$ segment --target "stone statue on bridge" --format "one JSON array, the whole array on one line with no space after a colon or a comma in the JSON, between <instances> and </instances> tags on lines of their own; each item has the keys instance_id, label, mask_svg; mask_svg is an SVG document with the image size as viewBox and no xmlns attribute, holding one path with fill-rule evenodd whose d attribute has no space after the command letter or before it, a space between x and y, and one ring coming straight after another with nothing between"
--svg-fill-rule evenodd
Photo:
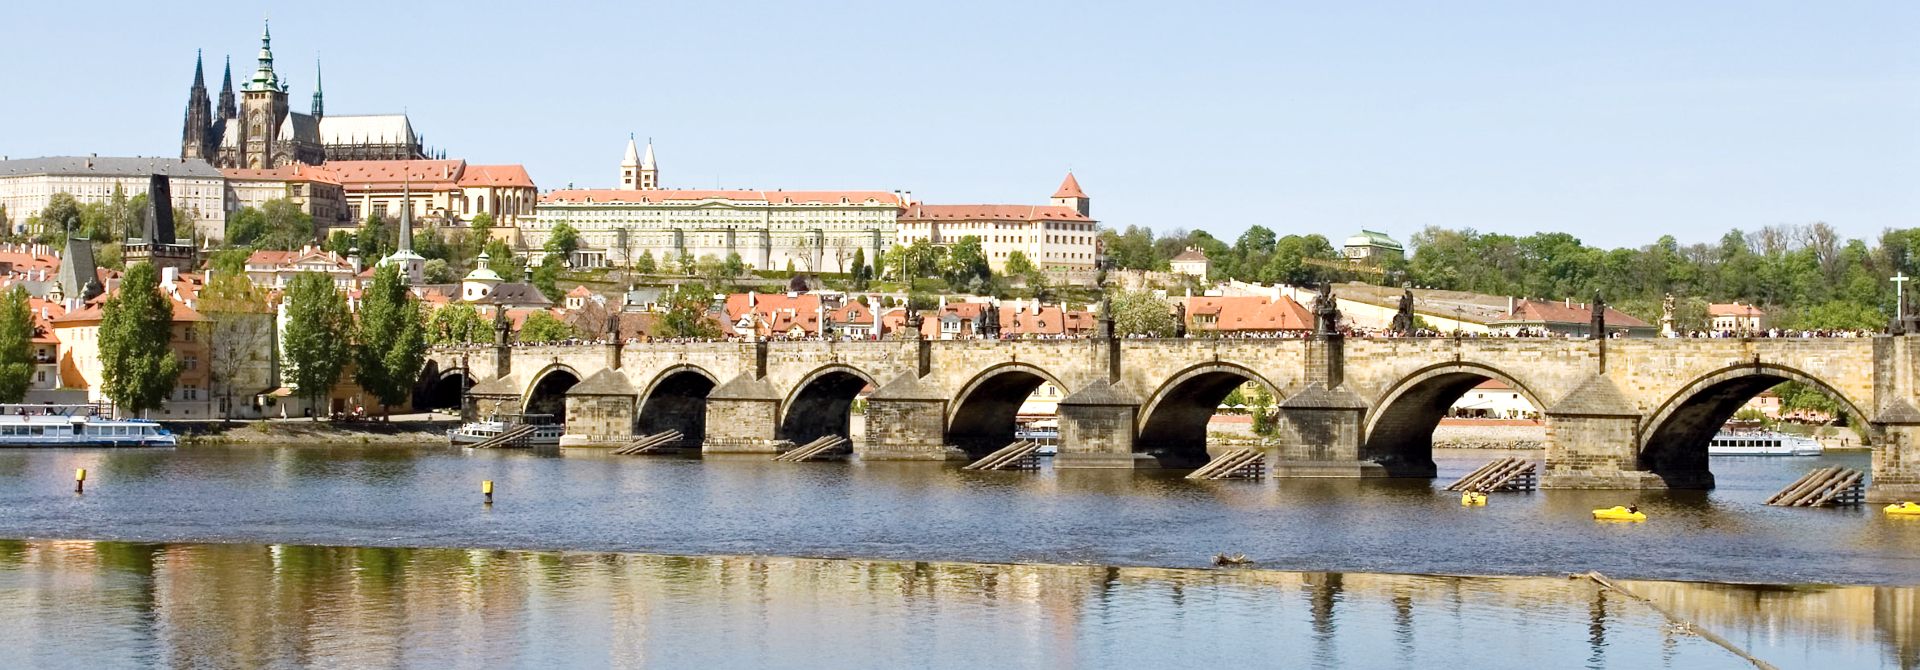
<instances>
[{"instance_id":1,"label":"stone statue on bridge","mask_svg":"<svg viewBox=\"0 0 1920 670\"><path fill-rule=\"evenodd\" d=\"M1605 314L1606 305L1599 291L1596 291L1592 304L1590 339L1604 339L1606 335Z\"/></svg>"},{"instance_id":2,"label":"stone statue on bridge","mask_svg":"<svg viewBox=\"0 0 1920 670\"><path fill-rule=\"evenodd\" d=\"M508 346L511 342L511 323L507 316L505 306L496 306L495 311L494 325L495 335L495 345L500 346Z\"/></svg>"},{"instance_id":3,"label":"stone statue on bridge","mask_svg":"<svg viewBox=\"0 0 1920 670\"><path fill-rule=\"evenodd\" d=\"M1391 330L1396 335L1405 336L1412 335L1414 328L1413 324L1414 316L1414 298L1410 289L1405 289L1400 299L1396 314L1392 319Z\"/></svg>"},{"instance_id":4,"label":"stone statue on bridge","mask_svg":"<svg viewBox=\"0 0 1920 670\"><path fill-rule=\"evenodd\" d=\"M1315 328L1314 332L1316 336L1334 335L1338 333L1340 315L1330 282L1323 282L1320 286L1312 307L1315 318Z\"/></svg>"},{"instance_id":5,"label":"stone statue on bridge","mask_svg":"<svg viewBox=\"0 0 1920 670\"><path fill-rule=\"evenodd\" d=\"M1188 333L1187 314L1184 301L1176 301L1174 306L1175 316L1174 337L1185 339Z\"/></svg>"}]
</instances>

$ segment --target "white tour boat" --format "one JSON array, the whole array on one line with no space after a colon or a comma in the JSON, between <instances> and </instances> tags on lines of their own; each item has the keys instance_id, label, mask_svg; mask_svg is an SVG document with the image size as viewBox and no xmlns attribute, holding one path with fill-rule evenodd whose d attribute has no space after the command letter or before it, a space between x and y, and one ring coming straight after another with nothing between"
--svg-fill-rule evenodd
<instances>
[{"instance_id":1,"label":"white tour boat","mask_svg":"<svg viewBox=\"0 0 1920 670\"><path fill-rule=\"evenodd\" d=\"M453 445L468 445L477 444L499 436L522 425L531 425L535 427L535 432L524 441L527 446L558 446L565 427L551 414L506 414L494 416L484 420L467 423L446 433Z\"/></svg>"},{"instance_id":2,"label":"white tour boat","mask_svg":"<svg viewBox=\"0 0 1920 670\"><path fill-rule=\"evenodd\" d=\"M142 419L112 419L101 415L101 407L93 405L44 405L0 404L0 447L177 447L177 437L154 421Z\"/></svg>"},{"instance_id":3,"label":"white tour boat","mask_svg":"<svg viewBox=\"0 0 1920 670\"><path fill-rule=\"evenodd\" d=\"M1817 456L1823 454L1823 448L1819 442L1811 438L1768 431L1722 431L1709 442L1708 452L1710 456Z\"/></svg>"}]
</instances>

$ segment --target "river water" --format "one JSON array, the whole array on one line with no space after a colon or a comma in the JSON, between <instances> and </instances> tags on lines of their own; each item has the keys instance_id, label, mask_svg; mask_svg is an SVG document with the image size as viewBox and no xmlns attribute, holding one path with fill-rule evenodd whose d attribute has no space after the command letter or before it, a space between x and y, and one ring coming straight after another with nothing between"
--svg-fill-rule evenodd
<instances>
[{"instance_id":1,"label":"river water","mask_svg":"<svg viewBox=\"0 0 1920 670\"><path fill-rule=\"evenodd\" d=\"M1919 667L1920 520L1888 518L1874 510L1766 508L1760 500L1807 470L1827 464L1866 468L1865 453L1810 459L1714 459L1719 488L1710 492L1551 492L1495 494L1487 508L1465 508L1437 486L1502 453L1441 452L1439 481L1295 480L1188 482L1175 473L1095 471L967 472L950 465L882 463L773 463L764 458L619 457L595 452L288 446L183 448L175 451L0 451L0 537L25 538L0 553L0 596L30 624L0 635L0 648L72 654L72 645L46 639L99 628L105 654L176 664L176 655L236 647L229 664L409 665L450 654L478 665L606 665L603 655L636 653L663 666L768 665L822 667L1184 667L1203 660L1263 664L1265 657L1353 661L1353 666L1462 664L1510 667L1711 667L1735 657L1690 635L1672 634L1653 609L1562 576L1591 569L1631 580L1863 585L1859 588L1646 583L1664 602L1776 663L1852 658L1831 667ZM1595 523L1587 510L1635 501L1653 517L1643 524ZM1196 570L1218 552L1246 553L1263 571ZM1356 573L1541 576L1546 579L1465 579ZM72 493L73 469L89 469L87 493ZM495 504L482 505L479 483L496 481Z\"/></svg>"},{"instance_id":2,"label":"river water","mask_svg":"<svg viewBox=\"0 0 1920 670\"><path fill-rule=\"evenodd\" d=\"M1583 580L1134 568L470 550L34 541L0 543L0 606L9 616L0 638L9 667L665 668L1194 668L1198 667L1751 668L1736 654L1678 628L1654 607ZM1661 582L1625 582L1623 587L1783 668L1911 667L1916 657L1914 592L1908 588L1830 587L1786 590Z\"/></svg>"}]
</instances>

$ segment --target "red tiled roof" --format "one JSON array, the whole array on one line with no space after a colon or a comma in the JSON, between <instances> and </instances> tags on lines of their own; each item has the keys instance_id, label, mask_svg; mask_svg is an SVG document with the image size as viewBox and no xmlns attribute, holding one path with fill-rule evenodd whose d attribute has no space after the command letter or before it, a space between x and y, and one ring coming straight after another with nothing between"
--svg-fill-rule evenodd
<instances>
[{"instance_id":1,"label":"red tiled roof","mask_svg":"<svg viewBox=\"0 0 1920 670\"><path fill-rule=\"evenodd\" d=\"M593 291L584 285L581 285L565 294L569 297L590 297L594 295Z\"/></svg>"},{"instance_id":2,"label":"red tiled roof","mask_svg":"<svg viewBox=\"0 0 1920 670\"><path fill-rule=\"evenodd\" d=\"M1197 329L1227 332L1238 331L1304 331L1313 329L1313 320L1309 310L1284 294L1275 301L1263 296L1214 297L1210 296L1185 297L1185 306L1188 319ZM1202 323L1197 317L1203 315L1212 316L1211 323Z\"/></svg>"},{"instance_id":3,"label":"red tiled roof","mask_svg":"<svg viewBox=\"0 0 1920 670\"><path fill-rule=\"evenodd\" d=\"M1069 171L1060 187L1052 197L1057 198L1086 198L1087 196L1081 188L1073 174Z\"/></svg>"},{"instance_id":4,"label":"red tiled roof","mask_svg":"<svg viewBox=\"0 0 1920 670\"><path fill-rule=\"evenodd\" d=\"M1574 324L1590 323L1592 311L1589 306L1577 302L1570 306L1563 302L1536 300L1524 300L1517 302L1514 310L1501 320L1511 321ZM1605 309L1606 322L1609 326L1636 327L1649 327L1646 322L1619 311L1610 306Z\"/></svg>"},{"instance_id":5,"label":"red tiled roof","mask_svg":"<svg viewBox=\"0 0 1920 670\"><path fill-rule=\"evenodd\" d=\"M1022 222L1041 221L1092 221L1092 219L1071 208L1047 205L965 204L959 205L938 205L916 204L907 208L899 217L899 221L1018 221Z\"/></svg>"},{"instance_id":6,"label":"red tiled roof","mask_svg":"<svg viewBox=\"0 0 1920 670\"><path fill-rule=\"evenodd\" d=\"M900 198L897 194L877 191L773 191L733 190L688 190L666 189L644 190L594 189L554 190L541 196L541 203L622 203L651 204L673 202L695 202L705 200L728 200L782 204L863 204L870 200L877 204L899 206Z\"/></svg>"},{"instance_id":7,"label":"red tiled roof","mask_svg":"<svg viewBox=\"0 0 1920 670\"><path fill-rule=\"evenodd\" d=\"M1206 261L1208 258L1205 253L1197 248L1190 247L1180 253L1171 259L1171 261Z\"/></svg>"},{"instance_id":8,"label":"red tiled roof","mask_svg":"<svg viewBox=\"0 0 1920 670\"><path fill-rule=\"evenodd\" d=\"M222 168L221 172L228 180L245 181L259 181L314 182L333 184L341 183L329 171L322 167L301 165L293 165L270 169L238 168Z\"/></svg>"},{"instance_id":9,"label":"red tiled roof","mask_svg":"<svg viewBox=\"0 0 1920 670\"><path fill-rule=\"evenodd\" d=\"M367 190L375 188L399 188L406 184L419 191L450 190L455 188L465 166L464 160L386 160L364 161L327 161L319 167L332 173L339 182L351 190Z\"/></svg>"},{"instance_id":10,"label":"red tiled roof","mask_svg":"<svg viewBox=\"0 0 1920 670\"><path fill-rule=\"evenodd\" d=\"M457 184L463 187L512 187L535 188L535 184L523 166L519 165L467 165L464 172L458 176Z\"/></svg>"}]
</instances>

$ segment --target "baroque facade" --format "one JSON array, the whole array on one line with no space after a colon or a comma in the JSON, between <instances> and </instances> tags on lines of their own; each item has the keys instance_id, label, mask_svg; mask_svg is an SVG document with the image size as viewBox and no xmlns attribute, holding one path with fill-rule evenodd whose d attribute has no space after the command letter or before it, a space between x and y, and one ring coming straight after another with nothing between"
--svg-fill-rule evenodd
<instances>
[{"instance_id":1,"label":"baroque facade","mask_svg":"<svg viewBox=\"0 0 1920 670\"><path fill-rule=\"evenodd\" d=\"M327 160L398 160L427 158L422 140L413 131L406 115L325 116L318 65L310 112L305 114L291 111L288 100L290 87L274 69L270 30L264 30L256 70L235 95L230 60L226 67L217 107L207 93L202 60L198 56L184 119L180 158L205 160L221 168L269 169L296 164L317 165Z\"/></svg>"},{"instance_id":2,"label":"baroque facade","mask_svg":"<svg viewBox=\"0 0 1920 670\"><path fill-rule=\"evenodd\" d=\"M650 142L643 160L630 139L622 166L620 189L571 189L551 191L540 197L532 220L520 222L521 243L531 249L541 249L555 226L564 223L578 231L583 246L606 250L605 259L619 265L646 252L659 261L726 257L737 253L745 265L761 269L781 269L791 263L796 270L811 272L849 272L854 250L861 250L871 264L896 240L898 218L906 201L900 194L882 191L782 191L661 189Z\"/></svg>"}]
</instances>

